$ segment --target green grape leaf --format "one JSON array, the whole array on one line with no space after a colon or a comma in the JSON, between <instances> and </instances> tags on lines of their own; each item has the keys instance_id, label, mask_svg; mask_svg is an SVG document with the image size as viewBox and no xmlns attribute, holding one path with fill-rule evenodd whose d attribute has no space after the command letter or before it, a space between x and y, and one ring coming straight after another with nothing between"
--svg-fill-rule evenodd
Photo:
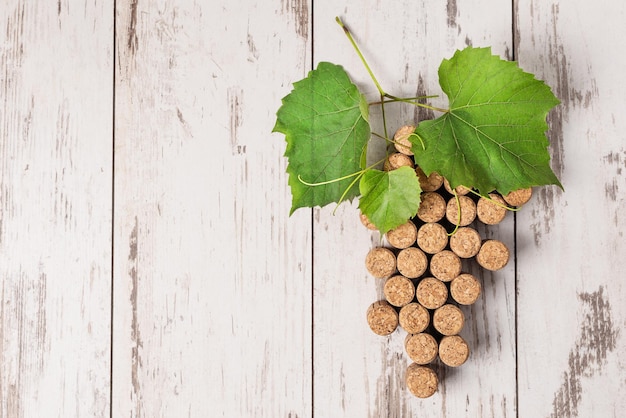
<instances>
[{"instance_id":1,"label":"green grape leaf","mask_svg":"<svg viewBox=\"0 0 626 418\"><path fill-rule=\"evenodd\" d=\"M365 172L361 178L359 186L361 194L359 201L359 208L378 229L383 234L406 222L410 218L415 216L419 207L421 189L419 180L414 169L406 166L390 171L383 171L372 169Z\"/></svg>"},{"instance_id":2,"label":"green grape leaf","mask_svg":"<svg viewBox=\"0 0 626 418\"><path fill-rule=\"evenodd\" d=\"M461 51L457 51L451 59L443 61L439 68L439 82L450 103L449 110L437 119L421 122L414 133L424 142L425 151L417 137L411 137L416 161L427 174L435 171L447 178L453 188L459 185L476 188L482 195L496 190L504 194L520 188L552 184L562 187L549 165L546 115L555 106L560 103L546 84L520 69L516 63L504 60L492 54L490 48L477 48L469 47Z\"/></svg>"},{"instance_id":3,"label":"green grape leaf","mask_svg":"<svg viewBox=\"0 0 626 418\"><path fill-rule=\"evenodd\" d=\"M294 83L292 91L282 99L282 105L277 112L277 119L273 131L283 133L287 143L285 155L288 159L287 171L292 194L291 214L298 208L321 206L346 199L350 200L358 195L358 187L354 177L345 177L361 171L364 149L370 137L370 128L368 120L368 103L342 67L331 63L321 62L306 78Z\"/></svg>"}]
</instances>

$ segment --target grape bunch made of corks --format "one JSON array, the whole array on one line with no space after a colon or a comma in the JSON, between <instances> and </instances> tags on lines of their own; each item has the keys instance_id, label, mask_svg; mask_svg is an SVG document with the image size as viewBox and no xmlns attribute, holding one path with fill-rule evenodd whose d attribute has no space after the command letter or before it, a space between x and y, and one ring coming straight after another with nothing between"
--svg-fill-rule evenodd
<instances>
[{"instance_id":1,"label":"grape bunch made of corks","mask_svg":"<svg viewBox=\"0 0 626 418\"><path fill-rule=\"evenodd\" d=\"M457 367L466 362L470 353L470 346L460 334L466 320L461 306L474 304L481 294L481 283L474 275L464 271L464 260L476 262L483 269L495 271L504 267L509 261L510 251L504 243L495 239L483 239L476 228L476 224L494 225L500 223L511 209L519 208L531 198L532 189L521 189L504 196L494 192L484 197L463 186L452 189L446 179L436 173L426 176L420 168L415 166L407 136L414 131L414 126L403 126L394 135L395 150L385 159L384 170L393 170L403 166L415 167L422 188L421 201L416 217L385 234L386 243L369 251L365 261L368 272L377 279L384 280L383 291L385 299L374 302L367 310L367 322L373 332L382 336L392 334L399 326L407 333L404 346L411 363L406 370L405 379L408 390L420 399L430 397L437 391L439 379L432 365L438 361L446 367ZM361 221L369 229L376 229L362 213Z\"/></svg>"}]
</instances>

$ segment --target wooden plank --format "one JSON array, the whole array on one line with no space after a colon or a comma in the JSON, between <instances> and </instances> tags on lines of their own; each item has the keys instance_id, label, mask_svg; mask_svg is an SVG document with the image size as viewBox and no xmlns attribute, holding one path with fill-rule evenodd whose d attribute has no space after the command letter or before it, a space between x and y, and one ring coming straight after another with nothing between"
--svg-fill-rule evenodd
<instances>
[{"instance_id":1,"label":"wooden plank","mask_svg":"<svg viewBox=\"0 0 626 418\"><path fill-rule=\"evenodd\" d=\"M624 203L622 192L626 186L622 171L626 160L623 134L626 124L619 114L626 91L619 66L626 59L617 52L623 49L620 43L626 33L622 20L626 7L620 2L592 3L577 0L568 2L517 1L517 55L522 66L547 81L563 103L550 115L552 164L565 188L565 193L554 187L541 188L530 205L518 214L519 299L518 303L519 381L519 416L601 416L612 417L623 416L626 406L623 393L626 388L623 371L626 363L626 344L621 334L626 315L623 302L626 292L621 275L626 269L622 208Z\"/></svg>"},{"instance_id":2,"label":"wooden plank","mask_svg":"<svg viewBox=\"0 0 626 418\"><path fill-rule=\"evenodd\" d=\"M118 50L116 94L115 197L115 276L113 398L113 416L297 417L311 415L311 214L305 211L288 218L290 200L285 173L284 139L271 133L280 98L289 92L290 81L304 76L310 61L309 3L299 1L249 2L243 0L226 2L117 1L116 43Z\"/></svg>"},{"instance_id":3,"label":"wooden plank","mask_svg":"<svg viewBox=\"0 0 626 418\"><path fill-rule=\"evenodd\" d=\"M357 205L343 204L332 217L332 207L316 211L314 235L315 286L314 301L315 414L322 417L491 416L515 416L516 391L515 360L515 280L513 262L496 274L482 274L483 296L471 309L464 309L469 321L462 333L474 350L468 362L458 369L437 368L442 382L438 393L426 401L415 398L405 389L404 374L409 361L403 349L405 331L397 331L388 338L375 336L367 327L365 313L368 306L382 297L381 282L370 277L364 266L365 256L371 247L380 245L379 234L366 231L359 221ZM500 1L459 1L444 2L437 7L420 2L405 1L390 7L374 1L349 2L340 10L328 3L315 3L315 61L332 61L343 65L371 100L375 100L377 92L351 47L334 21L337 12L351 29L380 82L391 94L409 97L422 94L440 94L436 72L441 61L469 43L479 46L492 45L494 52L507 57L512 48L511 5ZM387 106L387 118L391 133L403 123L434 117L431 113L404 106ZM483 232L485 236L501 237L513 249L513 224L511 216L503 225ZM372 107L370 121L380 119L380 111ZM447 106L443 97L433 101L434 105ZM372 154L382 155L380 144ZM373 130L383 132L377 121Z\"/></svg>"},{"instance_id":4,"label":"wooden plank","mask_svg":"<svg viewBox=\"0 0 626 418\"><path fill-rule=\"evenodd\" d=\"M0 387L0 417L62 416L67 417L109 417L110 400L111 223L112 101L112 52L113 2L40 2L6 1L0 7L0 204Z\"/></svg>"}]
</instances>

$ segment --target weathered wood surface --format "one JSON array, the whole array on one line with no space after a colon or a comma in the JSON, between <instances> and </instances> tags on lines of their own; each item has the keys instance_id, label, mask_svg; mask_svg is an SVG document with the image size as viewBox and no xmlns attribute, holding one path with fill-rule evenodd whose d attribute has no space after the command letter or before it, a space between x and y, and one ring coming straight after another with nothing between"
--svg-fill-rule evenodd
<instances>
[{"instance_id":1,"label":"weathered wood surface","mask_svg":"<svg viewBox=\"0 0 626 418\"><path fill-rule=\"evenodd\" d=\"M532 206L518 214L518 346L519 416L582 417L618 417L626 415L626 400L623 396L626 386L626 347L623 331L626 320L626 288L622 277L626 269L623 208L626 185L623 169L626 162L624 108L625 85L619 68L624 62L620 41L626 33L619 16L624 16L626 5L618 2L545 2L519 1L516 8L518 57L522 65L548 82L563 103L551 116L551 131L553 166L562 180L565 192L552 188L544 189L532 200Z\"/></svg>"},{"instance_id":2,"label":"weathered wood surface","mask_svg":"<svg viewBox=\"0 0 626 418\"><path fill-rule=\"evenodd\" d=\"M92 2L31 2L12 0L0 4L0 197L0 417L180 417L513 417L619 417L625 414L626 347L621 330L626 322L625 289L619 277L625 270L622 208L626 154L621 114L626 93L619 68L625 6L617 2L453 0L437 4L404 0L391 6L378 1L342 2L291 0L210 2L139 0ZM443 383L435 397L421 401L408 394L402 381L407 361L401 331L385 339L371 334L363 317L368 305L382 296L381 283L368 276L363 263L366 252L381 239L361 226L355 203L311 211L299 210L290 218L283 136L270 133L281 97L320 60L341 63L372 99L377 93L334 18L338 14L350 26L384 88L397 95L438 94L437 65L465 44L486 45L547 81L564 103L550 115L553 164L567 191L543 187L523 211L483 234L499 237L515 249L516 260L498 273L481 274L485 294L467 313L468 323L462 334L474 349L469 361L456 370L438 368ZM389 129L433 115L404 106L388 107Z\"/></svg>"},{"instance_id":3,"label":"weathered wood surface","mask_svg":"<svg viewBox=\"0 0 626 418\"><path fill-rule=\"evenodd\" d=\"M515 362L515 281L513 264L498 273L481 276L486 291L476 304L464 310L468 318L468 324L462 333L472 348L471 360L458 369L437 368L442 383L438 393L426 401L417 400L405 389L404 374L410 361L403 348L406 332L399 330L388 337L375 336L365 324L365 311L371 303L382 298L382 280L373 279L365 269L364 258L370 248L381 243L379 234L367 231L359 222L356 202L342 208L333 216L331 207L316 211L314 229L314 297L315 413L322 417L405 417L514 416L516 397ZM349 25L383 88L395 95L408 97L427 94L440 94L437 72L441 60L468 44L493 46L494 53L508 55L512 49L511 22L511 3L483 0L465 7L459 2L433 9L407 0L392 8L380 2L358 2L342 10L345 23ZM314 55L316 61L341 62L373 102L379 94L351 46L334 20L338 11L333 3L315 4ZM404 124L433 117L432 112L419 111L409 105L386 106L386 116L391 132ZM508 222L490 231L513 246L513 224L511 216ZM371 122L380 121L380 110L371 108ZM502 17L485 23L482 16L491 14ZM374 143L379 153L384 151L385 143ZM447 104L441 97L433 102L443 107ZM379 122L372 130L383 133Z\"/></svg>"},{"instance_id":4,"label":"weathered wood surface","mask_svg":"<svg viewBox=\"0 0 626 418\"><path fill-rule=\"evenodd\" d=\"M223 417L311 415L311 213L300 213L288 219L290 199L286 180L283 141L271 136L275 111L286 86L306 74L308 50L308 17L279 2L256 4L245 1L213 2L117 2L116 47L115 212L112 415L144 417L171 416Z\"/></svg>"},{"instance_id":5,"label":"weathered wood surface","mask_svg":"<svg viewBox=\"0 0 626 418\"><path fill-rule=\"evenodd\" d=\"M0 229L0 417L68 416L108 416L110 407L110 381L112 166L112 55L113 2L88 2L76 8L66 2L4 1L0 8Z\"/></svg>"}]
</instances>

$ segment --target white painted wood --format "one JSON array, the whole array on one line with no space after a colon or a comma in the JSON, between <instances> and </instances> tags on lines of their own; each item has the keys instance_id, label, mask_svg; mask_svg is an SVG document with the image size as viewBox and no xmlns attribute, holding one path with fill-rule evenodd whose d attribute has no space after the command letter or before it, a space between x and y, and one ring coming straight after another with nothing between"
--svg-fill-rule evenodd
<instances>
[{"instance_id":1,"label":"white painted wood","mask_svg":"<svg viewBox=\"0 0 626 418\"><path fill-rule=\"evenodd\" d=\"M110 376L112 112L112 52L113 2L28 2L10 0L0 4L0 182L0 417L109 417Z\"/></svg>"},{"instance_id":2,"label":"white painted wood","mask_svg":"<svg viewBox=\"0 0 626 418\"><path fill-rule=\"evenodd\" d=\"M472 308L464 309L469 320L462 334L470 343L473 353L467 363L457 369L442 368L438 370L442 383L437 394L426 400L415 399L405 388L404 373L409 361L403 349L405 331L397 331L389 337L378 337L370 331L365 320L365 312L370 303L382 298L381 283L369 276L363 263L369 248L380 244L379 235L366 230L359 222L357 204L342 205L333 217L331 207L316 211L314 235L315 286L314 301L315 414L322 417L406 417L515 416L516 390L515 361L515 282L513 262L499 272L482 276L484 294ZM432 3L405 1L391 7L380 2L346 2L342 8L331 2L315 2L315 61L332 61L343 65L372 101L378 93L334 18L338 13L351 29L380 82L391 94L409 97L419 94L442 94L438 84L437 70L440 62L470 42L476 46L492 45L495 53L507 56L512 47L511 5L503 1L452 1L433 7ZM404 106L387 106L387 117L391 133L402 124L433 115ZM501 237L513 249L513 217L497 228L492 228L484 235ZM376 131L382 133L379 110L372 109L370 119ZM447 102L441 97L432 104L446 106Z\"/></svg>"},{"instance_id":3,"label":"white painted wood","mask_svg":"<svg viewBox=\"0 0 626 418\"><path fill-rule=\"evenodd\" d=\"M550 1L546 2L517 1L518 57L522 66L547 81L563 103L551 116L551 131L553 166L561 178L565 193L556 188L543 188L518 216L518 245L519 299L518 303L519 399L519 416L584 417L619 417L626 411L624 369L626 365L626 345L622 336L626 315L623 301L626 293L622 277L626 269L623 206L625 150L624 141L623 98L626 94L621 67L625 61L620 41L626 33L623 23L626 6L619 2L588 2L576 0L567 2Z\"/></svg>"},{"instance_id":4,"label":"white painted wood","mask_svg":"<svg viewBox=\"0 0 626 418\"><path fill-rule=\"evenodd\" d=\"M116 43L118 50L116 94L115 169L115 277L113 392L113 415L140 417L311 417L311 288L311 211L302 211L289 218L290 197L285 173L284 138L271 132L281 97L289 93L291 81L304 77L310 61L310 4L298 1L251 2L244 0L224 2L117 1Z\"/></svg>"},{"instance_id":5,"label":"white painted wood","mask_svg":"<svg viewBox=\"0 0 626 418\"><path fill-rule=\"evenodd\" d=\"M625 6L617 2L517 2L453 0L441 3L404 1L390 6L381 2L273 1L190 2L186 1L31 2L12 0L0 5L0 298L0 417L66 416L357 417L451 416L510 417L622 416L626 408L624 324L624 218L620 215L626 158L621 110L626 93L620 71ZM482 233L501 238L517 251L517 262L494 274L482 274L483 296L467 313L469 322L463 332L474 352L460 369L438 369L443 384L435 397L421 401L408 394L402 381L407 363L401 331L386 339L371 334L364 319L367 306L382 296L381 283L368 276L363 264L365 253L381 239L360 225L356 203L312 211L300 210L290 217L283 135L270 134L281 98L311 67L311 60L341 63L372 101L377 91L333 18L338 14L350 26L382 85L397 96L440 92L436 76L438 63L466 44L489 45L504 57L516 57L523 68L547 80L564 103L550 115L553 164L567 191L544 187L517 216L517 242L513 242L513 219ZM387 107L389 128L431 115L405 106ZM444 97L432 104L446 106ZM382 151L374 146L372 160Z\"/></svg>"}]
</instances>

